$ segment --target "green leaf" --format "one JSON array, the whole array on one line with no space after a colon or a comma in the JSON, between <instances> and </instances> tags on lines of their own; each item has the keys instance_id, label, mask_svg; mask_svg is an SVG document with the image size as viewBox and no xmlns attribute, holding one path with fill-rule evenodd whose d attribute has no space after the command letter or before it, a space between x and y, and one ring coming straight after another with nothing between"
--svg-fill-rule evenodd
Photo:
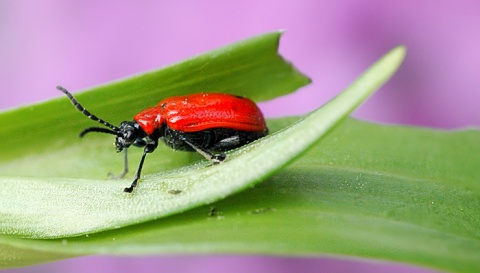
<instances>
[{"instance_id":1,"label":"green leaf","mask_svg":"<svg viewBox=\"0 0 480 273\"><path fill-rule=\"evenodd\" d=\"M170 215L219 200L258 183L297 157L346 117L355 107L389 78L403 60L405 50L399 47L388 54L363 75L356 83L326 105L298 122L250 145L229 153L229 160L215 167L202 160L182 168L161 172L156 168L150 168L158 172L145 176L135 194L126 194L121 191L127 181L102 181L97 178L61 178L66 170L71 170L72 176L91 176L70 167L70 159L89 158L87 153L93 153L98 160L77 163L74 167L90 170L112 165L100 163L111 161L99 144L105 140L101 137L91 138L89 148L80 144L72 145L64 140L68 136L69 128L61 136L45 134L55 139L55 153L39 153L37 149L7 165L7 169L42 160L53 166L49 172L41 171L33 177L2 177L0 184L5 191L0 192L2 222L0 228L4 248L14 252L16 257L9 256L4 262L5 266L15 266L28 264L28 257L34 256L34 262L41 260L37 254L45 255L45 260L51 259L60 250L58 258L99 252L103 249L110 253L118 252L92 243L76 249L74 242L86 242L95 237L118 232L122 236L129 230L150 226L152 222L144 224L139 223ZM153 167L165 162L174 161L170 167L183 161L180 157L170 157L175 153L162 150L159 157L149 157ZM148 249L167 250L173 246L163 245L129 248L132 254L149 252ZM307 81L289 66L282 63L290 72L288 79L299 85ZM179 247L181 252L209 250L210 246ZM64 112L51 113L51 120L69 120ZM178 225L165 219L163 227L168 227L164 238L176 239L168 234L168 229ZM23 237L41 238L64 237L56 240L27 240L14 237L19 235ZM252 210L252 214L268 212L268 208ZM56 100L37 107L46 108L56 104ZM176 246L192 236L177 239ZM68 237L85 234L89 237ZM189 217L187 212L178 217ZM265 240L265 251L270 243ZM117 109L118 105L111 104L112 109ZM143 81L141 77L130 81ZM97 231L119 229L101 233ZM201 242L202 238L197 237L195 242ZM230 249L234 251L238 248L231 245ZM234 52L226 50L227 56ZM271 253L278 252L272 247ZM43 130L55 130L48 127ZM10 145L10 149L19 149Z\"/></svg>"},{"instance_id":2,"label":"green leaf","mask_svg":"<svg viewBox=\"0 0 480 273\"><path fill-rule=\"evenodd\" d=\"M141 186L132 194L125 194L121 189L126 185L126 181L112 181L108 183L97 179L70 179L51 177L41 179L37 178L4 178L0 183L5 190L0 193L0 199L10 201L2 206L5 221L0 228L2 234L15 234L35 238L65 237L111 229L146 221L186 210L190 208L215 201L240 190L251 186L290 161L346 116L362 100L390 76L403 58L403 49L398 49L365 74L361 82L354 85L334 100L299 123L280 133L272 135L229 154L230 159L218 166L211 166L210 162L204 161L168 172L163 172L143 177ZM80 147L76 147L73 154L81 154ZM55 207L61 207L62 212L58 213ZM80 156L70 156L79 160ZM89 168L99 168L93 164Z\"/></svg>"},{"instance_id":3,"label":"green leaf","mask_svg":"<svg viewBox=\"0 0 480 273\"><path fill-rule=\"evenodd\" d=\"M49 240L22 240L0 237L0 249L17 250L18 257L45 256L60 257L90 254L116 254L235 253L281 255L344 255L414 264L454 272L478 272L480 268L478 257L480 250L480 183L480 170L476 164L480 159L480 131L474 130L451 132L371 124L348 119L300 158L252 189L211 204L176 215L125 228L80 237ZM276 130L292 123L293 119L270 121L271 129ZM214 216L208 216L212 207L216 208Z\"/></svg>"}]
</instances>

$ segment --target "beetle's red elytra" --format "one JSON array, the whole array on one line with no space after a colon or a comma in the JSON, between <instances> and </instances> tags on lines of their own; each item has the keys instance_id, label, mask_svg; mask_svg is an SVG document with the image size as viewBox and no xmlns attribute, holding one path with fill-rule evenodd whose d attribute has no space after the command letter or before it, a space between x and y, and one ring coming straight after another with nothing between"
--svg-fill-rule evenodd
<instances>
[{"instance_id":1,"label":"beetle's red elytra","mask_svg":"<svg viewBox=\"0 0 480 273\"><path fill-rule=\"evenodd\" d=\"M168 98L163 100L155 107L146 109L137 114L134 119L149 136L164 123L171 129L184 132L196 132L208 129L219 128L227 128L244 131L260 132L266 130L266 124L262 114L256 104L247 98L227 94L213 93L204 93L184 96L177 96Z\"/></svg>"},{"instance_id":2,"label":"beetle's red elytra","mask_svg":"<svg viewBox=\"0 0 480 273\"><path fill-rule=\"evenodd\" d=\"M144 151L131 186L124 189L124 192L131 193L138 183L146 156L157 148L159 139L174 150L189 151L196 151L214 163L219 163L225 160L226 156L223 152L242 146L258 139L268 134L268 130L262 113L255 103L247 98L228 94L214 93L204 93L172 97L162 100L154 107L146 109L135 115L134 120L121 122L119 128L99 118L88 111L75 99L71 93L61 86L57 86L57 89L64 93L75 107L87 117L102 124L106 127L88 127L80 133L80 137L91 132L111 134L116 136L115 146L118 152L125 151L124 170L118 177L123 177L128 171L127 150L130 146L143 147Z\"/></svg>"}]
</instances>

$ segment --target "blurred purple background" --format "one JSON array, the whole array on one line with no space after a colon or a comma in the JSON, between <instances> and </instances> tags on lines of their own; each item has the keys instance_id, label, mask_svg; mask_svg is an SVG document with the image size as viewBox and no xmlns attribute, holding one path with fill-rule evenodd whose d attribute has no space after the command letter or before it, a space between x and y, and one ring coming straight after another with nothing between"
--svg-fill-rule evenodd
<instances>
[{"instance_id":1,"label":"blurred purple background","mask_svg":"<svg viewBox=\"0 0 480 273\"><path fill-rule=\"evenodd\" d=\"M480 91L480 1L384 1L378 0L356 1L305 1L301 0L265 1L248 0L232 1L73 1L48 0L38 1L18 0L0 2L0 110L61 96L54 86L61 84L72 90L82 89L169 64L208 50L255 35L278 29L287 30L281 42L280 52L313 80L312 84L287 97L260 104L267 117L306 113L316 108L337 94L365 69L387 51L399 44L407 45L408 51L407 59L400 71L384 88L355 113L356 117L381 122L417 125L441 128L458 128L480 125ZM382 264L360 261L342 261L324 258L271 258L230 256L198 257L179 257L118 258L98 257L87 257L16 270L11 272L83 272L98 269L117 271L170 272L223 272L300 272L326 271L335 272L428 272L422 269L390 264Z\"/></svg>"}]
</instances>

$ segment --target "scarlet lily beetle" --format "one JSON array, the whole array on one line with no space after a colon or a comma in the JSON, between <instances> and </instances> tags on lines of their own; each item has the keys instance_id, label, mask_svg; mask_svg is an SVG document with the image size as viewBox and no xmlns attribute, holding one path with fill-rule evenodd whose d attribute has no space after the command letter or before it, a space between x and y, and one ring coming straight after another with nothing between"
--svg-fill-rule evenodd
<instances>
[{"instance_id":1,"label":"scarlet lily beetle","mask_svg":"<svg viewBox=\"0 0 480 273\"><path fill-rule=\"evenodd\" d=\"M75 99L71 93L61 86L57 86L57 89L64 93L76 108L90 119L98 122L109 128L97 127L90 127L85 129L80 133L80 137L92 132L111 134L116 136L115 144L117 152L124 151L124 171L119 175L121 179L128 171L127 150L130 146L143 147L143 153L133 181L130 187L125 188L124 192L131 193L137 185L140 178L143 165L147 154L154 152L160 139L168 146L175 150L188 151L196 151L215 164L225 160L226 156L223 152L242 146L267 135L268 131L264 118L260 110L254 102L247 98L227 94L213 93L204 93L172 97L162 100L154 107L148 108L135 115L133 121L122 121L119 127L115 126L92 114L87 110Z\"/></svg>"}]
</instances>

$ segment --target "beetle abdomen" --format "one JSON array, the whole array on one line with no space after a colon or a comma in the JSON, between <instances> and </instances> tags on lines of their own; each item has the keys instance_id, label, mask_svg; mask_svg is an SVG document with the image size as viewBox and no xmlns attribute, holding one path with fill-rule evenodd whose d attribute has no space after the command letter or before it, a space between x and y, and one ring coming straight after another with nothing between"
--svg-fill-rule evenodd
<instances>
[{"instance_id":1,"label":"beetle abdomen","mask_svg":"<svg viewBox=\"0 0 480 273\"><path fill-rule=\"evenodd\" d=\"M259 132L248 132L225 128L217 128L188 133L175 130L167 127L162 138L166 145L176 150L187 151L194 151L191 146L185 143L185 139L193 143L201 148L216 151L225 151L237 148L247 144L267 135L267 131Z\"/></svg>"}]
</instances>

